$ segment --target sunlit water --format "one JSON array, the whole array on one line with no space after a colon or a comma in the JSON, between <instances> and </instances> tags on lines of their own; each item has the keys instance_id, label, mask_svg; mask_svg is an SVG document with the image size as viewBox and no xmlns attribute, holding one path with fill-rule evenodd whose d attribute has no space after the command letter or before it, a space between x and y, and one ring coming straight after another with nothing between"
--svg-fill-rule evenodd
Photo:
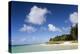
<instances>
[{"instance_id":1,"label":"sunlit water","mask_svg":"<svg viewBox=\"0 0 80 54\"><path fill-rule=\"evenodd\" d=\"M76 45L59 45L47 46L38 44L36 45L28 45L16 46L12 46L12 53L17 53L30 52L34 52L45 51L49 51L60 50L64 50L73 49L77 49L79 47Z\"/></svg>"}]
</instances>

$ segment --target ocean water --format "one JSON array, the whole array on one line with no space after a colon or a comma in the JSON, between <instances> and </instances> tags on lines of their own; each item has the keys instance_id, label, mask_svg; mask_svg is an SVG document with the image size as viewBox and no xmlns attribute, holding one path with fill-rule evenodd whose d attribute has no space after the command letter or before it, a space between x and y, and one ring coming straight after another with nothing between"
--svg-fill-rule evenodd
<instances>
[{"instance_id":1,"label":"ocean water","mask_svg":"<svg viewBox=\"0 0 80 54\"><path fill-rule=\"evenodd\" d=\"M31 52L37 52L44 51L48 51L61 50L66 50L73 49L77 49L79 47L76 45L50 45L52 46L46 45L37 44L35 45L26 45L16 46L12 46L12 53L18 53Z\"/></svg>"}]
</instances>

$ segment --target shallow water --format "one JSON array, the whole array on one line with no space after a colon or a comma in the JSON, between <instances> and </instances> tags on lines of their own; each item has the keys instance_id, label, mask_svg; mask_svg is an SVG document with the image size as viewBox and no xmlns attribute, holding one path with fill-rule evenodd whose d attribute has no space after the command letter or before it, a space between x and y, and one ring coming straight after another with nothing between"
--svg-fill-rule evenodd
<instances>
[{"instance_id":1,"label":"shallow water","mask_svg":"<svg viewBox=\"0 0 80 54\"><path fill-rule=\"evenodd\" d=\"M12 46L12 53L17 53L30 52L34 52L45 51L49 51L60 50L64 50L73 49L77 49L79 47L76 45L59 45L47 46L42 45L38 44L36 45L28 45L16 46Z\"/></svg>"}]
</instances>

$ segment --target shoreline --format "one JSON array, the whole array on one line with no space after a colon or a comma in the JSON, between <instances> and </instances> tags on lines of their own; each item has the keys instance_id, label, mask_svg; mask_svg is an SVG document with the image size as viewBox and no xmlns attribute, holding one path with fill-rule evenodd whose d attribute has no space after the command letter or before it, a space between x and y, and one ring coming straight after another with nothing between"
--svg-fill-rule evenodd
<instances>
[{"instance_id":1,"label":"shoreline","mask_svg":"<svg viewBox=\"0 0 80 54\"><path fill-rule=\"evenodd\" d=\"M68 42L63 42L65 43L55 44L48 44L50 43L47 44L43 43L45 44L41 44L39 45L46 46L51 46L62 45L64 46L69 45L73 45L71 46L76 45L78 46L78 43L74 43Z\"/></svg>"},{"instance_id":2,"label":"shoreline","mask_svg":"<svg viewBox=\"0 0 80 54\"><path fill-rule=\"evenodd\" d=\"M35 44L30 44L18 45L11 45L14 46L23 46L28 45L26 46L35 45L48 46L56 46L60 45L58 46L63 45L63 46L70 45L78 45L78 42L66 41L62 41L64 42L59 41L59 43L47 43ZM56 42L57 42L57 41L56 40Z\"/></svg>"}]
</instances>

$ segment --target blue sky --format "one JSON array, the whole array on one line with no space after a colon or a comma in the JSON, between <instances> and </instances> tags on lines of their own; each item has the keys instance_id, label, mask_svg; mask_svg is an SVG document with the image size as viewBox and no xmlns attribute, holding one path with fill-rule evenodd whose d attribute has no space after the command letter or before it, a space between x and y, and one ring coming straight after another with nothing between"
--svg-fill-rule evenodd
<instances>
[{"instance_id":1,"label":"blue sky","mask_svg":"<svg viewBox=\"0 0 80 54\"><path fill-rule=\"evenodd\" d=\"M19 2L12 2L11 5L11 33L12 31L11 36L11 40L13 45L20 44L28 44L39 43L43 43L49 41L49 39L52 37L56 37L54 36L65 34L69 34L69 33L71 26L75 26L75 24L77 23L78 13L77 7L78 9L77 5L65 5L59 4L61 5L57 4L49 4L35 3Z\"/></svg>"}]
</instances>

